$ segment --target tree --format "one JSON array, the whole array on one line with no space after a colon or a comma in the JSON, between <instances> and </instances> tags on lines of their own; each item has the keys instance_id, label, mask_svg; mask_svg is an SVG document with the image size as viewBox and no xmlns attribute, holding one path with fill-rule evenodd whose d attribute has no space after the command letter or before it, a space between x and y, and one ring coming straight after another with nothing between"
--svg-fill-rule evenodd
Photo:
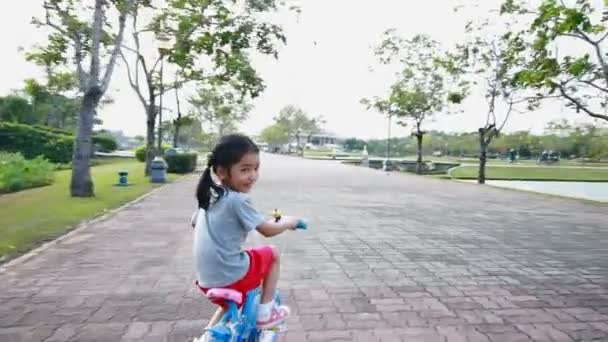
<instances>
[{"instance_id":1,"label":"tree","mask_svg":"<svg viewBox=\"0 0 608 342\"><path fill-rule=\"evenodd\" d=\"M8 95L0 98L0 121L6 121L32 125L38 123L39 119L31 104L27 99L17 95Z\"/></svg>"},{"instance_id":2,"label":"tree","mask_svg":"<svg viewBox=\"0 0 608 342\"><path fill-rule=\"evenodd\" d=\"M194 116L202 122L206 123L217 136L217 139L227 134L235 132L238 124L247 119L251 107L248 96L241 93L232 87L219 84L201 83L195 96L190 97L188 100L194 109Z\"/></svg>"},{"instance_id":3,"label":"tree","mask_svg":"<svg viewBox=\"0 0 608 342\"><path fill-rule=\"evenodd\" d=\"M49 65L65 65L70 63L68 56L71 56L79 82L79 89L82 94L82 101L80 105L77 130L72 163L72 175L70 187L71 195L77 197L87 197L94 196L94 187L90 171L90 160L92 149L92 137L95 114L101 100L108 88L122 43L126 21L136 0L98 0L82 2L71 0L44 0L45 17L41 20L33 20L39 26L45 26L51 29L46 47L39 48L36 54L41 58L46 59ZM110 11L117 13L117 19L109 20ZM86 13L92 13L92 20L82 18ZM88 57L88 66L83 65ZM114 27L118 28L111 32Z\"/></svg>"},{"instance_id":4,"label":"tree","mask_svg":"<svg viewBox=\"0 0 608 342\"><path fill-rule=\"evenodd\" d=\"M516 67L521 59L516 57L522 42L518 40L512 40L509 25L499 22L495 19L491 22L487 19L476 27L471 21L466 25L465 29L469 39L457 48L457 54L448 54L447 58L443 59L441 64L449 72L463 78L466 85L472 85L482 89L487 103L484 125L478 129L479 148L478 184L485 184L488 149L494 138L498 137L513 111L515 105L523 101L517 98L519 89L515 83Z\"/></svg>"},{"instance_id":5,"label":"tree","mask_svg":"<svg viewBox=\"0 0 608 342\"><path fill-rule=\"evenodd\" d=\"M369 109L374 108L390 118L396 118L398 124L405 126L413 125L412 136L416 136L417 144L417 160L416 173L422 173L422 144L425 131L421 128L424 122L443 110L449 101L457 103L463 99L460 92L447 92L450 85L449 74L438 67L438 60L443 54L436 42L426 35L417 35L410 39L404 39L395 35L394 30L386 30L384 39L375 52L382 64L389 64L396 60L400 65L397 81L392 85L388 96L384 98L365 99L361 101Z\"/></svg>"},{"instance_id":6,"label":"tree","mask_svg":"<svg viewBox=\"0 0 608 342\"><path fill-rule=\"evenodd\" d=\"M529 8L524 1L512 0L505 0L501 8L503 14L517 14L530 20L525 31L510 37L514 41L520 40L525 43L519 53L526 58L525 69L518 73L516 81L520 84L538 91L535 101L551 98L560 97L566 100L569 107L575 109L577 113L581 111L594 118L608 121L606 111L608 92L608 63L605 45L608 34L606 27L607 15L602 16L590 4L588 0L569 1L545 0L536 8ZM562 54L558 52L560 46L577 46Z\"/></svg>"},{"instance_id":7,"label":"tree","mask_svg":"<svg viewBox=\"0 0 608 342\"><path fill-rule=\"evenodd\" d=\"M67 96L67 92L74 91L77 80L73 74L55 74L49 73L47 84L44 85L33 79L26 80L24 91L30 99L33 111L39 119L36 123L67 130L76 130L77 118L78 109L82 100L78 95Z\"/></svg>"},{"instance_id":8,"label":"tree","mask_svg":"<svg viewBox=\"0 0 608 342\"><path fill-rule=\"evenodd\" d=\"M79 87L78 73L72 68L65 65L62 55L65 41L57 37L51 37L47 47L38 47L38 50L26 53L26 60L32 62L41 67L43 67L46 75L46 84L42 84L33 79L29 79L25 80L25 84L24 92L31 98L34 109L39 115L44 117L44 122L39 122L46 125L56 127L63 129L76 129L78 108L83 99L78 95Z\"/></svg>"},{"instance_id":9,"label":"tree","mask_svg":"<svg viewBox=\"0 0 608 342\"><path fill-rule=\"evenodd\" d=\"M282 125L276 123L270 126L269 126L262 130L260 134L261 139L265 142L272 146L278 146L283 145L289 142L289 137L286 128Z\"/></svg>"},{"instance_id":10,"label":"tree","mask_svg":"<svg viewBox=\"0 0 608 342\"><path fill-rule=\"evenodd\" d=\"M349 138L344 141L343 145L345 150L350 151L359 151L363 150L366 144L367 144L365 140L363 140L355 138Z\"/></svg>"},{"instance_id":11,"label":"tree","mask_svg":"<svg viewBox=\"0 0 608 342\"><path fill-rule=\"evenodd\" d=\"M202 124L192 113L184 116L179 119L179 123L177 126L178 118L170 121L164 121L162 125L163 127L162 131L163 135L163 143L172 143L174 147L178 146L188 148L200 147L203 133L202 128Z\"/></svg>"},{"instance_id":12,"label":"tree","mask_svg":"<svg viewBox=\"0 0 608 342\"><path fill-rule=\"evenodd\" d=\"M603 131L597 133L596 137L592 140L589 149L589 157L596 159L599 161L608 157L608 130L604 129Z\"/></svg>"},{"instance_id":13,"label":"tree","mask_svg":"<svg viewBox=\"0 0 608 342\"><path fill-rule=\"evenodd\" d=\"M299 153L303 153L303 149L301 145L301 140L302 136L306 136L308 141L312 135L321 131L321 126L323 125L324 121L322 117L316 117L312 118L302 109L292 105L287 105L281 109L277 117L274 118L277 125L281 126L286 133L288 142L291 141L295 137Z\"/></svg>"},{"instance_id":14,"label":"tree","mask_svg":"<svg viewBox=\"0 0 608 342\"><path fill-rule=\"evenodd\" d=\"M24 88L11 94L0 98L0 121L9 121L31 125L44 125L67 130L75 130L76 124L76 118L81 99L78 97L69 97L61 94L48 85L44 85L33 79L26 79Z\"/></svg>"},{"instance_id":15,"label":"tree","mask_svg":"<svg viewBox=\"0 0 608 342\"><path fill-rule=\"evenodd\" d=\"M162 122L156 127L156 118L162 110L162 102L157 105L157 99L163 95L167 88L164 83L163 74L165 60L171 48L161 44L172 45L160 26L154 26L154 20L140 27L139 18L141 12L151 9L151 4L145 1L137 3L133 10L132 28L130 45L125 43L121 52L121 57L127 70L129 84L136 94L146 113L146 161L145 174L149 175L151 163L154 157L163 151L158 151L162 143ZM158 48L153 54L143 51L141 43L142 35L153 40ZM155 145L156 137L155 132L158 127L158 149ZM134 61L129 61L127 51L132 55Z\"/></svg>"},{"instance_id":16,"label":"tree","mask_svg":"<svg viewBox=\"0 0 608 342\"><path fill-rule=\"evenodd\" d=\"M275 43L285 40L280 28L262 20L262 14L276 10L277 0L253 0L242 2L219 0L202 1L198 0L169 0L165 8L157 11L151 22L140 28L134 19L133 26L133 47L125 49L134 55L134 61L130 64L125 57L125 62L130 68L129 72L131 85L138 95L147 115L147 165L155 155L154 136L157 114L162 112L162 94L173 88L178 88L188 82L196 81L217 86L224 84L233 87L243 95L247 94L252 97L258 96L264 88L262 80L257 75L245 51L252 50L276 56ZM145 33L152 34L164 47L159 48L158 54L150 59L150 55L143 53L139 43L140 35ZM179 70L178 80L170 84L165 84L162 79L165 60L176 66ZM145 77L145 86L139 83L139 74ZM142 7L148 7L148 2L142 2ZM162 135L162 124L159 128L159 136ZM156 105L157 98L161 100L160 105Z\"/></svg>"},{"instance_id":17,"label":"tree","mask_svg":"<svg viewBox=\"0 0 608 342\"><path fill-rule=\"evenodd\" d=\"M133 140L139 144L140 145L144 143L145 141L145 137L141 135L135 135L137 136L133 137Z\"/></svg>"}]
</instances>

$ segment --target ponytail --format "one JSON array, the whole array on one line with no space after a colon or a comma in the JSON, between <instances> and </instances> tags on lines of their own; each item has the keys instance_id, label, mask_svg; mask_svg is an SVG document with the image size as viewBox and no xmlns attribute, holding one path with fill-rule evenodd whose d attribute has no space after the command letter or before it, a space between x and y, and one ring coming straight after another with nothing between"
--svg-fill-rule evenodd
<instances>
[{"instance_id":1,"label":"ponytail","mask_svg":"<svg viewBox=\"0 0 608 342\"><path fill-rule=\"evenodd\" d=\"M196 194L198 202L199 208L206 210L208 209L212 198L221 196L223 193L223 189L215 183L211 175L212 170L215 168L215 159L213 154L209 154L207 166L202 175L198 185Z\"/></svg>"}]
</instances>

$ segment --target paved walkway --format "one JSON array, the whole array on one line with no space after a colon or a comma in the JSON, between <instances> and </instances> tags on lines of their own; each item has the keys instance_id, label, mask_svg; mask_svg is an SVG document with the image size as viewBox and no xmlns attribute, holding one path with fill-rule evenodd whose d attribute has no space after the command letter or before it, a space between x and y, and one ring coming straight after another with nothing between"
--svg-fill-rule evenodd
<instances>
[{"instance_id":1,"label":"paved walkway","mask_svg":"<svg viewBox=\"0 0 608 342\"><path fill-rule=\"evenodd\" d=\"M282 287L294 312L287 341L608 341L608 215L606 206L400 174L386 175L378 171L322 161L313 161L264 155L261 181L254 195L255 203L267 212L279 205L284 212L305 215L310 221L310 231L290 233L273 239L278 246L284 245ZM194 206L193 193L196 181L193 177L164 188L106 220L88 227L23 263L11 266L0 273L0 341L184 341L198 333L213 308L193 289L190 256L192 231L186 224ZM252 243L262 242L258 235Z\"/></svg>"}]
</instances>

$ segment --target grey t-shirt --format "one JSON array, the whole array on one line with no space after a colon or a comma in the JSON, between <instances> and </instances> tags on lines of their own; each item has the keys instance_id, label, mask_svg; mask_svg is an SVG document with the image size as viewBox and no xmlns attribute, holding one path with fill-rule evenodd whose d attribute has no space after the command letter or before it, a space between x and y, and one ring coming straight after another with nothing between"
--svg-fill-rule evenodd
<instances>
[{"instance_id":1,"label":"grey t-shirt","mask_svg":"<svg viewBox=\"0 0 608 342\"><path fill-rule=\"evenodd\" d=\"M227 190L225 194L217 201L210 206L207 211L199 209L196 219L194 243L194 267L199 285L205 288L222 287L227 286L244 277L248 270L250 261L248 256L242 248L248 233L263 223L266 217L253 207L245 194L233 191Z\"/></svg>"}]
</instances>

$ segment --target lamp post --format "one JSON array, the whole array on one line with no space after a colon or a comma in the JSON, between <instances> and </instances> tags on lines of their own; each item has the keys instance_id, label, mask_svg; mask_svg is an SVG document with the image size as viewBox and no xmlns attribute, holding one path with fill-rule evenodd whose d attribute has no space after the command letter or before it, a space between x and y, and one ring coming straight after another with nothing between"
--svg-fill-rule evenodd
<instances>
[{"instance_id":1,"label":"lamp post","mask_svg":"<svg viewBox=\"0 0 608 342\"><path fill-rule=\"evenodd\" d=\"M392 115L389 114L388 117L387 141L386 152L386 156L385 160L383 164L383 171L389 171L390 155L390 149L391 129L391 125Z\"/></svg>"},{"instance_id":2,"label":"lamp post","mask_svg":"<svg viewBox=\"0 0 608 342\"><path fill-rule=\"evenodd\" d=\"M298 128L296 133L297 143L298 154L301 156L303 155L303 151L301 147L301 135L302 133L301 128Z\"/></svg>"},{"instance_id":3,"label":"lamp post","mask_svg":"<svg viewBox=\"0 0 608 342\"><path fill-rule=\"evenodd\" d=\"M162 136L163 128L162 130L163 114L163 106L164 84L163 80L164 62L165 57L170 50L172 46L170 39L164 34L161 32L156 35L158 51L160 55L160 66L159 77L160 81L159 88L159 106L158 137L158 150L160 154L162 150Z\"/></svg>"}]
</instances>

